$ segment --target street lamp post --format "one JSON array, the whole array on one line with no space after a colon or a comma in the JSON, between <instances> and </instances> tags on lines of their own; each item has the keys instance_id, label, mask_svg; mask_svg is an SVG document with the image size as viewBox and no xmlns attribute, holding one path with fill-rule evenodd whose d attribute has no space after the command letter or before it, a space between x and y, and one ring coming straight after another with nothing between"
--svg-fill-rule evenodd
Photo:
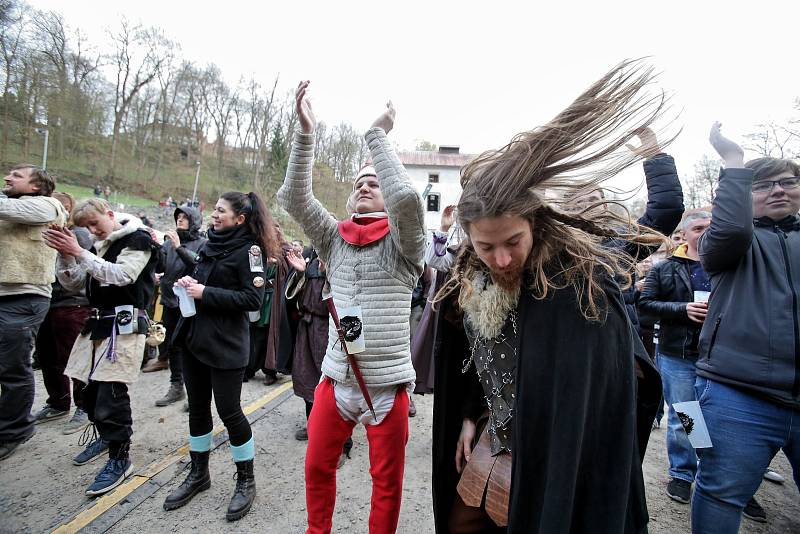
<instances>
[{"instance_id":1,"label":"street lamp post","mask_svg":"<svg viewBox=\"0 0 800 534\"><path fill-rule=\"evenodd\" d=\"M200 161L196 161L196 173L194 186L192 198L192 204L194 207L196 200L197 192L199 180L199 178L201 163Z\"/></svg>"},{"instance_id":2,"label":"street lamp post","mask_svg":"<svg viewBox=\"0 0 800 534\"><path fill-rule=\"evenodd\" d=\"M42 164L42 170L46 170L48 150L49 132L47 128L37 128L36 132L44 136L44 142Z\"/></svg>"}]
</instances>

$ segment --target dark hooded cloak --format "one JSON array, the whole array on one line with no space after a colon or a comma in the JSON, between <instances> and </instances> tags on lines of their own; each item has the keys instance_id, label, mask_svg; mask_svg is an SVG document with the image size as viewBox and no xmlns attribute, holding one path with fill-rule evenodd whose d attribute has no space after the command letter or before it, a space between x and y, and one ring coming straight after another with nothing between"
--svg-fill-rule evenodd
<instances>
[{"instance_id":1,"label":"dark hooded cloak","mask_svg":"<svg viewBox=\"0 0 800 534\"><path fill-rule=\"evenodd\" d=\"M618 286L611 279L603 282L607 303L607 316L603 322L588 322L580 311L575 291L571 286L550 292L546 298L536 301L527 290L520 295L518 310L521 336L516 379L517 388L512 442L513 460L508 532L516 534L600 533L645 533L648 520L637 435L636 382L634 363L634 336ZM433 493L436 533L448 533L447 523L459 475L455 469L455 449L463 417L472 413L483 398L474 368L462 375L462 365L470 351L452 300L440 303L442 350L437 356L435 378L433 456Z\"/></svg>"}]
</instances>

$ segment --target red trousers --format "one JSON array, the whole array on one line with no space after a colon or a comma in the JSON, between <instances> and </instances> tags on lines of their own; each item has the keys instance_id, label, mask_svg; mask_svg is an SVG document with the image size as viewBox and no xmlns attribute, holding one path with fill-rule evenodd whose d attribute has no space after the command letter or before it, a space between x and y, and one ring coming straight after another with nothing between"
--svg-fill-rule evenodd
<instances>
[{"instance_id":1,"label":"red trousers","mask_svg":"<svg viewBox=\"0 0 800 534\"><path fill-rule=\"evenodd\" d=\"M351 434L356 423L342 418L337 409L332 381L326 377L316 388L313 406L308 423L308 445L305 466L306 493L308 524L307 534L327 534L331 532L336 495L336 478L337 466L344 442ZM405 448L408 438L408 396L404 387L399 387L392 409L378 425L366 425L366 432L369 443L370 473L373 482L369 527L369 534L395 533L397 526L401 503L404 470Z\"/></svg>"}]
</instances>

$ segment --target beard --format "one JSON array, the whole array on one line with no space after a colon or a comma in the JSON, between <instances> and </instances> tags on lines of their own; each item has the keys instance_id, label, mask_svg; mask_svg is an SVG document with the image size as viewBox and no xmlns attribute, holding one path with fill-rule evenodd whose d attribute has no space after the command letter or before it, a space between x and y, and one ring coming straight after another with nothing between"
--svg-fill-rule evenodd
<instances>
[{"instance_id":1,"label":"beard","mask_svg":"<svg viewBox=\"0 0 800 534\"><path fill-rule=\"evenodd\" d=\"M521 285L522 277L524 269L522 265L515 265L508 269L499 272L491 271L491 277L493 282L501 288L507 291L514 291Z\"/></svg>"}]
</instances>

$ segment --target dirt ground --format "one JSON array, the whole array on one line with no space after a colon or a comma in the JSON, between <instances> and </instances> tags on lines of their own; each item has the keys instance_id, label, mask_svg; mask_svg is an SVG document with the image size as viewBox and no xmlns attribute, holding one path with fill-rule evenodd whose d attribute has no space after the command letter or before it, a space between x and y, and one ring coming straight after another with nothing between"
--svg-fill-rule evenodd
<instances>
[{"instance_id":1,"label":"dirt ground","mask_svg":"<svg viewBox=\"0 0 800 534\"><path fill-rule=\"evenodd\" d=\"M253 424L257 448L256 469L258 496L250 514L236 524L227 523L223 516L234 484L232 460L226 443L211 453L212 487L183 508L167 513L162 508L163 498L185 477L184 462L170 467L153 480L154 494L142 500L131 494L83 531L92 532L136 533L141 532L195 532L226 531L269 533L303 533L305 523L303 464L306 444L294 440L293 433L305 423L303 401L291 395ZM80 467L71 465L71 458L80 451L77 434L63 436L60 430L63 420L39 425L36 436L0 465L0 532L48 532L95 503L82 493L102 466L102 459ZM188 415L182 411L182 403L158 409L152 403L167 390L168 372L143 374L132 390L134 417L133 460L137 471L165 457L187 441ZM416 534L434 532L430 492L430 466L432 396L415 396L419 415L410 421L411 435L407 450L406 474L398 533ZM338 495L333 532L368 532L370 483L366 439L363 427L356 427L352 457L338 473ZM689 506L673 502L663 492L668 479L664 428L653 431L645 467L651 533L668 534L689 532ZM794 482L788 480L783 486L764 481L756 496L769 514L766 525L743 519L741 533L800 533L800 496ZM247 405L281 385L265 387L258 379L244 384L242 405ZM771 466L791 480L790 466L781 452ZM37 371L37 394L34 409L38 409L46 398L40 375Z\"/></svg>"}]
</instances>

